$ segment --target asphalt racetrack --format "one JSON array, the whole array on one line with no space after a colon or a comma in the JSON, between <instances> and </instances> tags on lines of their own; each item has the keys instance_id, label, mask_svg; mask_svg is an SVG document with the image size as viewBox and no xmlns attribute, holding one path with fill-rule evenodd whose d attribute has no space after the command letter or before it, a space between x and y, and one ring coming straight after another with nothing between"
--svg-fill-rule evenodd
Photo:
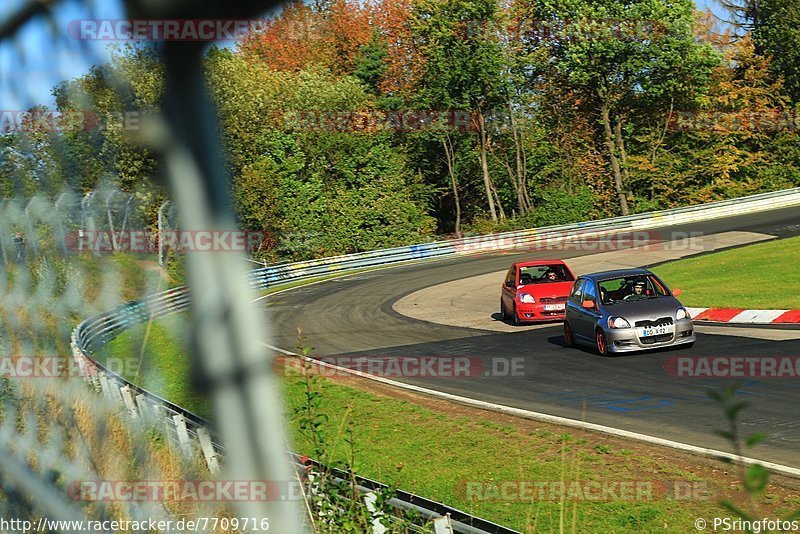
<instances>
[{"instance_id":1,"label":"asphalt racetrack","mask_svg":"<svg viewBox=\"0 0 800 534\"><path fill-rule=\"evenodd\" d=\"M670 360L681 356L800 356L800 330L744 329L734 326L697 326L698 338L694 348L656 351L603 358L588 349L564 348L561 322L542 327L494 330L450 326L448 318L419 320L397 312L393 304L409 294L448 282L503 271L515 260L559 257L566 260L591 255L593 251L568 250L558 251L537 250L520 253L492 253L401 266L347 276L281 292L260 300L270 311L273 336L268 342L284 350L295 350L300 326L315 357L332 356L364 357L455 356L480 360L487 373L464 376L394 377L390 378L466 397L617 428L704 447L731 451L731 447L713 431L727 427L720 407L705 392L729 383L731 379L677 378L666 371ZM740 396L750 404L740 415L742 435L762 431L769 434L768 440L747 452L747 456L800 468L800 378L750 378L741 380ZM707 235L735 231L762 233L781 238L800 235L800 207L658 229L662 232L701 232ZM499 321L497 306L500 291L498 283L490 305L495 314L486 321ZM511 358L519 358L517 376L508 376L504 367ZM787 278L798 277L797 271L786 273ZM755 292L759 281L753 280Z\"/></svg>"}]
</instances>

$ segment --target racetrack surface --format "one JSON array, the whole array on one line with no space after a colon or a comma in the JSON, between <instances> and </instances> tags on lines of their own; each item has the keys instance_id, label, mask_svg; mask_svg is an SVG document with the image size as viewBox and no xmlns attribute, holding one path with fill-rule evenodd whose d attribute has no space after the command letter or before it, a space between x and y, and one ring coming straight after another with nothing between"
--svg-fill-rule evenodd
<instances>
[{"instance_id":1,"label":"racetrack surface","mask_svg":"<svg viewBox=\"0 0 800 534\"><path fill-rule=\"evenodd\" d=\"M519 259L560 257L566 260L591 255L594 251L568 250L470 256L402 266L347 276L278 293L261 301L270 309L274 335L270 344L292 351L297 344L297 327L301 327L314 356L360 356L375 357L418 356L462 356L481 360L486 370L510 358L522 358L523 376L463 376L459 377L391 378L450 393L519 408L585 421L704 447L730 451L729 445L712 431L726 427L721 408L708 398L706 391L730 383L723 379L675 378L664 369L670 359L679 356L800 356L800 341L793 334L773 339L746 336L744 331L735 327L699 327L695 348L651 352L603 358L589 350L564 348L560 324L508 332L497 332L447 325L406 317L392 308L398 300L417 291L456 280L500 271ZM751 405L740 414L742 435L764 430L770 438L747 454L752 457L800 468L800 421L795 408L800 395L800 379L746 379L739 395ZM800 207L664 228L658 231L702 232L708 234L736 231L769 234L780 238L800 234ZM490 306L496 313L500 287Z\"/></svg>"}]
</instances>

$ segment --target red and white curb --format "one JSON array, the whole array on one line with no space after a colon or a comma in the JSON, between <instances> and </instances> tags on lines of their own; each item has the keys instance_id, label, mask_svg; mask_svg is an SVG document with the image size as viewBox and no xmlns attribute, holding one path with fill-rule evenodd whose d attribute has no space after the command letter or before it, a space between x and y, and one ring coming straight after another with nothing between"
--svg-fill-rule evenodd
<instances>
[{"instance_id":1,"label":"red and white curb","mask_svg":"<svg viewBox=\"0 0 800 534\"><path fill-rule=\"evenodd\" d=\"M800 310L758 310L735 308L696 308L686 307L694 320L744 324L785 324L800 323Z\"/></svg>"}]
</instances>

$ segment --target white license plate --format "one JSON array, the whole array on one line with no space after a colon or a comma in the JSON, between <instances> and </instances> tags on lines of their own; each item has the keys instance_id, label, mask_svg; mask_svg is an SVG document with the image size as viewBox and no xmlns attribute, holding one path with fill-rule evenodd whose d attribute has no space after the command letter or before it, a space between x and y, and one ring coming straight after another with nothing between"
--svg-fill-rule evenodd
<instances>
[{"instance_id":1,"label":"white license plate","mask_svg":"<svg viewBox=\"0 0 800 534\"><path fill-rule=\"evenodd\" d=\"M658 327L641 328L639 332L639 336L642 337L656 336L658 335L671 334L673 331L673 327L669 326L656 326Z\"/></svg>"},{"instance_id":2,"label":"white license plate","mask_svg":"<svg viewBox=\"0 0 800 534\"><path fill-rule=\"evenodd\" d=\"M545 304L544 308L546 312L547 311L562 311L566 308L564 303L559 303L557 304Z\"/></svg>"}]
</instances>

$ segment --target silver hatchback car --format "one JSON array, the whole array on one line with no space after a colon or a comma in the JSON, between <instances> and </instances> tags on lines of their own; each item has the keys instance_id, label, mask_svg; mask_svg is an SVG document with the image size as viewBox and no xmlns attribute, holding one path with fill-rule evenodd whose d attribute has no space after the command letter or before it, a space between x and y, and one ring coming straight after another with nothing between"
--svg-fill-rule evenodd
<instances>
[{"instance_id":1,"label":"silver hatchback car","mask_svg":"<svg viewBox=\"0 0 800 534\"><path fill-rule=\"evenodd\" d=\"M601 355L611 353L636 351L678 345L691 347L696 339L692 320L687 310L675 297L680 294L679 290L672 291L655 274L645 269L629 269L602 272L580 276L573 285L566 306L564 326L564 338L567 346L574 346L579 343L594 346Z\"/></svg>"}]
</instances>

